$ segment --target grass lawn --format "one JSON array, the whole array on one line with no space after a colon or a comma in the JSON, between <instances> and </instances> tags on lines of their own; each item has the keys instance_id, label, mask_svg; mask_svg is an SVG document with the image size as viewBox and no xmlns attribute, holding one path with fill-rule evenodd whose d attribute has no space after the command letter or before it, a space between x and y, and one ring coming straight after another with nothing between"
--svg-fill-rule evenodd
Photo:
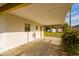
<instances>
[{"instance_id":1,"label":"grass lawn","mask_svg":"<svg viewBox=\"0 0 79 59\"><path fill-rule=\"evenodd\" d=\"M65 33L61 32L44 32L45 37L46 36L53 37L60 37Z\"/></svg>"}]
</instances>

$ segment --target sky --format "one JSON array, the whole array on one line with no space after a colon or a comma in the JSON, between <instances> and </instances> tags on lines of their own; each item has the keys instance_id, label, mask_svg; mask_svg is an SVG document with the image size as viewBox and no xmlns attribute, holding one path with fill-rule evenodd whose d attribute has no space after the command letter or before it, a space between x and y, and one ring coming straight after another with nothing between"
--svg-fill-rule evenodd
<instances>
[{"instance_id":1,"label":"sky","mask_svg":"<svg viewBox=\"0 0 79 59\"><path fill-rule=\"evenodd\" d=\"M71 14L71 24L72 26L79 25L79 3L76 3L72 5ZM65 22L69 24L69 12L68 12L66 17L66 21Z\"/></svg>"}]
</instances>

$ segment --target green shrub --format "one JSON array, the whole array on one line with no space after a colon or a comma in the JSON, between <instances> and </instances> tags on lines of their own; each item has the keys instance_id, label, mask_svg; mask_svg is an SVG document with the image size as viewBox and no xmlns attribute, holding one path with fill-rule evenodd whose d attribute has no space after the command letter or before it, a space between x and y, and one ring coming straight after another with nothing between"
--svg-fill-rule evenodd
<instances>
[{"instance_id":1,"label":"green shrub","mask_svg":"<svg viewBox=\"0 0 79 59\"><path fill-rule=\"evenodd\" d=\"M75 31L75 32L79 37L79 31Z\"/></svg>"},{"instance_id":2,"label":"green shrub","mask_svg":"<svg viewBox=\"0 0 79 59\"><path fill-rule=\"evenodd\" d=\"M72 32L68 32L66 33L62 36L62 40L61 43L62 41L62 46L69 56L70 55L76 55L79 48L79 39L76 34L77 33Z\"/></svg>"}]
</instances>

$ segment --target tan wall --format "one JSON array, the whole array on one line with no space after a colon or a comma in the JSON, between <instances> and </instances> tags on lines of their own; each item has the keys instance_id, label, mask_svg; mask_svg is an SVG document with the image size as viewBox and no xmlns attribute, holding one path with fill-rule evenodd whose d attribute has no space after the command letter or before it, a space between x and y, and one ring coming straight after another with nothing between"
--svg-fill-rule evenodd
<instances>
[{"instance_id":1,"label":"tan wall","mask_svg":"<svg viewBox=\"0 0 79 59\"><path fill-rule=\"evenodd\" d=\"M3 33L5 30L5 19L3 15L0 15L0 33Z\"/></svg>"},{"instance_id":2,"label":"tan wall","mask_svg":"<svg viewBox=\"0 0 79 59\"><path fill-rule=\"evenodd\" d=\"M5 27L5 20L3 15L0 15L0 52L4 50L5 48L5 44L6 46L5 41L4 35Z\"/></svg>"},{"instance_id":3,"label":"tan wall","mask_svg":"<svg viewBox=\"0 0 79 59\"><path fill-rule=\"evenodd\" d=\"M25 23L32 25L31 26L31 31L35 31L36 27L36 25L40 26L40 25L29 21L23 18L12 15L8 14L5 15L6 21L4 22L6 22L5 26L6 24L5 28L6 27L5 29L7 29L4 31L9 32L24 32L25 28L24 29Z\"/></svg>"},{"instance_id":4,"label":"tan wall","mask_svg":"<svg viewBox=\"0 0 79 59\"><path fill-rule=\"evenodd\" d=\"M0 39L0 48L2 48L0 49L0 52L5 51L16 47L22 45L23 44L29 43L28 41L32 41L36 39L38 39L41 38L42 33L40 32L40 26L43 26L34 22L31 22L31 21L25 19L17 16L15 16L10 14L5 14L3 15L3 18L1 18L2 16L0 17L1 19L0 20L1 22L0 22L0 27L1 28L0 31L2 31L0 32L1 35L0 35L1 37L0 37L1 39ZM25 30L25 23L30 24L30 30L31 30L30 32L26 32L24 31ZM33 37L33 33L36 33L36 38ZM36 24L38 26L38 30L36 30ZM1 42L3 42L1 43ZM1 50L1 49L3 49ZM2 32L2 33L1 33Z\"/></svg>"}]
</instances>

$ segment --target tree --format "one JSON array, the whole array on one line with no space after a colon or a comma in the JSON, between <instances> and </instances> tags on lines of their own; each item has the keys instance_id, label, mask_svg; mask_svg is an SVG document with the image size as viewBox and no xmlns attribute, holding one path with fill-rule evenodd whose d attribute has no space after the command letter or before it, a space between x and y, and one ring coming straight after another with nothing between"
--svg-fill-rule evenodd
<instances>
[{"instance_id":1,"label":"tree","mask_svg":"<svg viewBox=\"0 0 79 59\"><path fill-rule=\"evenodd\" d=\"M70 27L66 22L63 26L63 31L66 32L70 32Z\"/></svg>"}]
</instances>

